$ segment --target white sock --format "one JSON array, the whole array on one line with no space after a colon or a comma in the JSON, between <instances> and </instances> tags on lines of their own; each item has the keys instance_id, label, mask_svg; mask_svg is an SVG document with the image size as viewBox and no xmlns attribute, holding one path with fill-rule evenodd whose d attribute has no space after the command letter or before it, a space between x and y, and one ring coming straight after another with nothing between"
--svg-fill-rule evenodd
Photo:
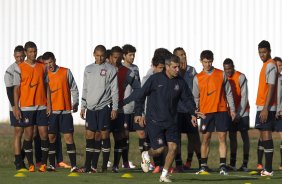
<instances>
[{"instance_id":1,"label":"white sock","mask_svg":"<svg viewBox=\"0 0 282 184\"><path fill-rule=\"evenodd\" d=\"M166 177L168 173L168 170L164 169L163 168L161 176L164 177Z\"/></svg>"}]
</instances>

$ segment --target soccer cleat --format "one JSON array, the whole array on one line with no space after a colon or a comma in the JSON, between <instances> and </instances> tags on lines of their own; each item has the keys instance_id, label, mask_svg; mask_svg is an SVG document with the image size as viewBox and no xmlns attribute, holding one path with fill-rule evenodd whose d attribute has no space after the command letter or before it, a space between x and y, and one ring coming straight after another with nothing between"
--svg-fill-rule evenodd
<instances>
[{"instance_id":1,"label":"soccer cleat","mask_svg":"<svg viewBox=\"0 0 282 184\"><path fill-rule=\"evenodd\" d=\"M38 162L34 165L37 167L40 167L42 164L42 162Z\"/></svg>"},{"instance_id":2,"label":"soccer cleat","mask_svg":"<svg viewBox=\"0 0 282 184\"><path fill-rule=\"evenodd\" d=\"M150 171L154 170L155 167L154 166L152 163L150 163L149 168Z\"/></svg>"},{"instance_id":3,"label":"soccer cleat","mask_svg":"<svg viewBox=\"0 0 282 184\"><path fill-rule=\"evenodd\" d=\"M126 162L125 161L122 165L122 169L123 168L133 169L137 167L130 161Z\"/></svg>"},{"instance_id":4,"label":"soccer cleat","mask_svg":"<svg viewBox=\"0 0 282 184\"><path fill-rule=\"evenodd\" d=\"M47 171L50 172L55 172L56 170L57 169L53 166L51 165L47 167Z\"/></svg>"},{"instance_id":5,"label":"soccer cleat","mask_svg":"<svg viewBox=\"0 0 282 184\"><path fill-rule=\"evenodd\" d=\"M75 172L79 172L79 168L76 166L75 166L71 168L70 171L70 172L74 173Z\"/></svg>"},{"instance_id":6,"label":"soccer cleat","mask_svg":"<svg viewBox=\"0 0 282 184\"><path fill-rule=\"evenodd\" d=\"M208 167L206 166L202 166L199 171L198 170L195 174L199 175L204 174L209 174L208 169Z\"/></svg>"},{"instance_id":7,"label":"soccer cleat","mask_svg":"<svg viewBox=\"0 0 282 184\"><path fill-rule=\"evenodd\" d=\"M175 173L175 168L174 167L170 167L168 170L168 173Z\"/></svg>"},{"instance_id":8,"label":"soccer cleat","mask_svg":"<svg viewBox=\"0 0 282 184\"><path fill-rule=\"evenodd\" d=\"M178 166L174 169L173 173L183 173L184 171L184 170L183 166Z\"/></svg>"},{"instance_id":9,"label":"soccer cleat","mask_svg":"<svg viewBox=\"0 0 282 184\"><path fill-rule=\"evenodd\" d=\"M172 182L170 178L169 179L169 175L165 175L167 176L162 177L164 176L160 176L160 177L159 181L162 182Z\"/></svg>"},{"instance_id":10,"label":"soccer cleat","mask_svg":"<svg viewBox=\"0 0 282 184\"><path fill-rule=\"evenodd\" d=\"M231 165L227 165L226 168L228 171L232 171L236 172L237 171L236 167Z\"/></svg>"},{"instance_id":11,"label":"soccer cleat","mask_svg":"<svg viewBox=\"0 0 282 184\"><path fill-rule=\"evenodd\" d=\"M257 164L257 168L258 170L262 170L263 169L263 165L261 164Z\"/></svg>"},{"instance_id":12,"label":"soccer cleat","mask_svg":"<svg viewBox=\"0 0 282 184\"><path fill-rule=\"evenodd\" d=\"M89 170L83 167L83 168L78 169L78 171L76 172L81 173L92 173L92 169Z\"/></svg>"},{"instance_id":13,"label":"soccer cleat","mask_svg":"<svg viewBox=\"0 0 282 184\"><path fill-rule=\"evenodd\" d=\"M219 174L222 175L229 175L227 171L227 170L226 166L222 166L221 165Z\"/></svg>"},{"instance_id":14,"label":"soccer cleat","mask_svg":"<svg viewBox=\"0 0 282 184\"><path fill-rule=\"evenodd\" d=\"M117 166L113 166L112 169L113 174L114 173L118 173L118 167Z\"/></svg>"},{"instance_id":15,"label":"soccer cleat","mask_svg":"<svg viewBox=\"0 0 282 184\"><path fill-rule=\"evenodd\" d=\"M261 176L273 176L273 171L271 172L265 171L267 170L262 170L261 172Z\"/></svg>"},{"instance_id":16,"label":"soccer cleat","mask_svg":"<svg viewBox=\"0 0 282 184\"><path fill-rule=\"evenodd\" d=\"M60 167L68 169L72 168L71 167L71 166L62 161L62 162L57 163L56 167Z\"/></svg>"},{"instance_id":17,"label":"soccer cleat","mask_svg":"<svg viewBox=\"0 0 282 184\"><path fill-rule=\"evenodd\" d=\"M237 170L240 171L248 172L249 170L246 166L243 165Z\"/></svg>"},{"instance_id":18,"label":"soccer cleat","mask_svg":"<svg viewBox=\"0 0 282 184\"><path fill-rule=\"evenodd\" d=\"M112 163L109 161L107 163L107 167L110 168Z\"/></svg>"},{"instance_id":19,"label":"soccer cleat","mask_svg":"<svg viewBox=\"0 0 282 184\"><path fill-rule=\"evenodd\" d=\"M47 168L46 164L42 164L39 168L38 171L41 172L46 172Z\"/></svg>"},{"instance_id":20,"label":"soccer cleat","mask_svg":"<svg viewBox=\"0 0 282 184\"><path fill-rule=\"evenodd\" d=\"M28 171L31 172L35 172L35 165L30 165Z\"/></svg>"},{"instance_id":21,"label":"soccer cleat","mask_svg":"<svg viewBox=\"0 0 282 184\"><path fill-rule=\"evenodd\" d=\"M184 171L185 170L187 170L191 169L191 161L187 161L183 166Z\"/></svg>"},{"instance_id":22,"label":"soccer cleat","mask_svg":"<svg viewBox=\"0 0 282 184\"><path fill-rule=\"evenodd\" d=\"M91 166L91 172L93 173L97 173L97 169Z\"/></svg>"},{"instance_id":23,"label":"soccer cleat","mask_svg":"<svg viewBox=\"0 0 282 184\"><path fill-rule=\"evenodd\" d=\"M160 173L161 171L161 167L160 166L156 166L152 173L157 174L155 173Z\"/></svg>"},{"instance_id":24,"label":"soccer cleat","mask_svg":"<svg viewBox=\"0 0 282 184\"><path fill-rule=\"evenodd\" d=\"M141 167L143 171L143 172L147 173L149 170L150 162L150 158L148 152L149 151L143 151L141 155L142 158Z\"/></svg>"}]
</instances>

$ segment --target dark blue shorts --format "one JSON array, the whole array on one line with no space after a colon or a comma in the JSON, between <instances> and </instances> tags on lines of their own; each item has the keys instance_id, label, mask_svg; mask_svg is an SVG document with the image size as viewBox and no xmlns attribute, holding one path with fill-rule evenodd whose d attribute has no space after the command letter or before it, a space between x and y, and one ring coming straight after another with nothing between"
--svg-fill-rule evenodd
<instances>
[{"instance_id":1,"label":"dark blue shorts","mask_svg":"<svg viewBox=\"0 0 282 184\"><path fill-rule=\"evenodd\" d=\"M241 117L238 122L232 122L232 123L229 130L230 132L243 131L248 131L250 129L249 116L245 116L247 117Z\"/></svg>"},{"instance_id":2,"label":"dark blue shorts","mask_svg":"<svg viewBox=\"0 0 282 184\"><path fill-rule=\"evenodd\" d=\"M156 123L148 122L147 123L145 129L150 141L150 144L153 149L157 149L167 145L167 142L173 142L177 144L179 143L179 135L178 128L177 124L174 124L169 127L166 128L158 125Z\"/></svg>"},{"instance_id":3,"label":"dark blue shorts","mask_svg":"<svg viewBox=\"0 0 282 184\"><path fill-rule=\"evenodd\" d=\"M180 132L180 133L197 134L198 132L198 126L196 127L193 126L191 122L191 115L190 115L186 113L178 113L178 118L177 120L178 124L178 128Z\"/></svg>"},{"instance_id":4,"label":"dark blue shorts","mask_svg":"<svg viewBox=\"0 0 282 184\"><path fill-rule=\"evenodd\" d=\"M46 109L43 110L25 111L21 111L22 115L22 119L21 122L18 123L22 125L22 127L37 125L38 126L48 126L48 118L46 114Z\"/></svg>"},{"instance_id":5,"label":"dark blue shorts","mask_svg":"<svg viewBox=\"0 0 282 184\"><path fill-rule=\"evenodd\" d=\"M259 116L261 111L257 111L256 116L255 124L255 128L262 131L273 131L275 127L275 126L276 116L275 118L276 112L274 111L269 111L267 121L265 123L261 123L260 120Z\"/></svg>"},{"instance_id":6,"label":"dark blue shorts","mask_svg":"<svg viewBox=\"0 0 282 184\"><path fill-rule=\"evenodd\" d=\"M66 133L74 133L73 118L71 113L65 114L53 114L53 113L49 116L49 120L48 133L51 134L56 134L60 132L65 134Z\"/></svg>"},{"instance_id":7,"label":"dark blue shorts","mask_svg":"<svg viewBox=\"0 0 282 184\"><path fill-rule=\"evenodd\" d=\"M122 132L124 129L124 113L118 113L118 115L116 119L115 120L111 120L110 125L110 131L113 132Z\"/></svg>"},{"instance_id":8,"label":"dark blue shorts","mask_svg":"<svg viewBox=\"0 0 282 184\"><path fill-rule=\"evenodd\" d=\"M282 118L281 117L275 121L275 127L274 131L278 132L282 132Z\"/></svg>"},{"instance_id":9,"label":"dark blue shorts","mask_svg":"<svg viewBox=\"0 0 282 184\"><path fill-rule=\"evenodd\" d=\"M16 127L20 127L22 126L18 123L21 121L18 121L15 117L12 110L11 112L10 110L10 125Z\"/></svg>"},{"instance_id":10,"label":"dark blue shorts","mask_svg":"<svg viewBox=\"0 0 282 184\"><path fill-rule=\"evenodd\" d=\"M110 121L111 109L107 104L103 109L99 110L94 110L94 111L87 109L86 116L86 120L85 125L86 129L94 132L98 131L102 131L109 130L110 128Z\"/></svg>"},{"instance_id":11,"label":"dark blue shorts","mask_svg":"<svg viewBox=\"0 0 282 184\"><path fill-rule=\"evenodd\" d=\"M124 117L124 128L129 130L131 132L139 130L144 130L144 127L142 127L137 123L134 122L134 118L135 114L134 113L132 114L125 114Z\"/></svg>"},{"instance_id":12,"label":"dark blue shorts","mask_svg":"<svg viewBox=\"0 0 282 184\"><path fill-rule=\"evenodd\" d=\"M212 113L206 114L206 119L201 119L200 129L202 133L209 132L227 132L229 129L231 125L232 121L231 117L229 116L228 112L214 112L216 113Z\"/></svg>"}]
</instances>

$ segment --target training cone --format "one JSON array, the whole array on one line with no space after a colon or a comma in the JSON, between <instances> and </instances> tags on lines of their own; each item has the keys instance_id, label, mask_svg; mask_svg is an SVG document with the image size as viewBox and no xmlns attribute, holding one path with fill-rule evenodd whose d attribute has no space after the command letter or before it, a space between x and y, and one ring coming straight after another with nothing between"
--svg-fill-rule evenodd
<instances>
[{"instance_id":1,"label":"training cone","mask_svg":"<svg viewBox=\"0 0 282 184\"><path fill-rule=\"evenodd\" d=\"M20 169L16 172L28 172L28 170L24 168Z\"/></svg>"},{"instance_id":2,"label":"training cone","mask_svg":"<svg viewBox=\"0 0 282 184\"><path fill-rule=\"evenodd\" d=\"M23 173L18 173L13 176L15 177L25 177L27 176Z\"/></svg>"},{"instance_id":3,"label":"training cone","mask_svg":"<svg viewBox=\"0 0 282 184\"><path fill-rule=\"evenodd\" d=\"M120 177L125 178L133 178L133 176L131 174L127 173L124 174Z\"/></svg>"},{"instance_id":4,"label":"training cone","mask_svg":"<svg viewBox=\"0 0 282 184\"><path fill-rule=\"evenodd\" d=\"M71 173L67 176L72 177L77 177L80 176L76 173Z\"/></svg>"},{"instance_id":5,"label":"training cone","mask_svg":"<svg viewBox=\"0 0 282 184\"><path fill-rule=\"evenodd\" d=\"M248 173L251 175L258 175L258 172L256 171L252 171Z\"/></svg>"},{"instance_id":6,"label":"training cone","mask_svg":"<svg viewBox=\"0 0 282 184\"><path fill-rule=\"evenodd\" d=\"M199 175L209 175L210 173L205 171L204 172L200 172Z\"/></svg>"}]
</instances>

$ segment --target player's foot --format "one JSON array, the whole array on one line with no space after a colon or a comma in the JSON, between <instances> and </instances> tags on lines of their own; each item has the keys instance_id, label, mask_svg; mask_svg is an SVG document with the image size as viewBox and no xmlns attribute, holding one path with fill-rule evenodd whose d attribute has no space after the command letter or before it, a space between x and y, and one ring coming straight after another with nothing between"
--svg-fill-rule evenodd
<instances>
[{"instance_id":1,"label":"player's foot","mask_svg":"<svg viewBox=\"0 0 282 184\"><path fill-rule=\"evenodd\" d=\"M60 167L68 169L72 168L71 167L71 166L62 161L62 162L57 163L56 167Z\"/></svg>"},{"instance_id":2,"label":"player's foot","mask_svg":"<svg viewBox=\"0 0 282 184\"><path fill-rule=\"evenodd\" d=\"M122 165L122 169L123 168L133 169L137 167L130 161L126 162L125 161Z\"/></svg>"},{"instance_id":3,"label":"player's foot","mask_svg":"<svg viewBox=\"0 0 282 184\"><path fill-rule=\"evenodd\" d=\"M261 164L257 164L257 168L258 170L262 170L263 169L263 165Z\"/></svg>"},{"instance_id":4,"label":"player's foot","mask_svg":"<svg viewBox=\"0 0 282 184\"><path fill-rule=\"evenodd\" d=\"M16 170L26 169L24 162L19 162L19 163L15 161L14 164L16 168Z\"/></svg>"},{"instance_id":5,"label":"player's foot","mask_svg":"<svg viewBox=\"0 0 282 184\"><path fill-rule=\"evenodd\" d=\"M207 166L201 166L200 170L196 172L197 175L200 174L208 173L207 174L209 173L208 168Z\"/></svg>"},{"instance_id":6,"label":"player's foot","mask_svg":"<svg viewBox=\"0 0 282 184\"><path fill-rule=\"evenodd\" d=\"M149 151L143 151L141 155L142 158L141 167L143 171L143 172L147 173L149 171L150 159L148 152Z\"/></svg>"},{"instance_id":7,"label":"player's foot","mask_svg":"<svg viewBox=\"0 0 282 184\"><path fill-rule=\"evenodd\" d=\"M237 171L236 166L228 165L227 164L226 168L228 171L232 171L236 172Z\"/></svg>"},{"instance_id":8,"label":"player's foot","mask_svg":"<svg viewBox=\"0 0 282 184\"><path fill-rule=\"evenodd\" d=\"M39 168L42 164L42 162L36 162L35 166Z\"/></svg>"},{"instance_id":9,"label":"player's foot","mask_svg":"<svg viewBox=\"0 0 282 184\"><path fill-rule=\"evenodd\" d=\"M170 167L168 170L168 173L175 173L175 168L174 167Z\"/></svg>"},{"instance_id":10,"label":"player's foot","mask_svg":"<svg viewBox=\"0 0 282 184\"><path fill-rule=\"evenodd\" d=\"M90 171L93 173L97 173L97 169L93 167L91 167Z\"/></svg>"},{"instance_id":11,"label":"player's foot","mask_svg":"<svg viewBox=\"0 0 282 184\"><path fill-rule=\"evenodd\" d=\"M273 176L273 171L271 172L265 171L267 170L262 170L261 172L261 176Z\"/></svg>"},{"instance_id":12,"label":"player's foot","mask_svg":"<svg viewBox=\"0 0 282 184\"><path fill-rule=\"evenodd\" d=\"M35 172L35 165L30 165L28 171L31 172Z\"/></svg>"},{"instance_id":13,"label":"player's foot","mask_svg":"<svg viewBox=\"0 0 282 184\"><path fill-rule=\"evenodd\" d=\"M54 166L50 165L47 167L47 171L50 172L55 172L56 170L56 168Z\"/></svg>"},{"instance_id":14,"label":"player's foot","mask_svg":"<svg viewBox=\"0 0 282 184\"><path fill-rule=\"evenodd\" d=\"M162 177L164 176L160 176L160 177L159 181L162 182L172 182L170 178L169 179L169 175L165 175L167 176Z\"/></svg>"},{"instance_id":15,"label":"player's foot","mask_svg":"<svg viewBox=\"0 0 282 184\"><path fill-rule=\"evenodd\" d=\"M246 167L248 166L243 165L237 170L240 171L248 172L250 170Z\"/></svg>"},{"instance_id":16,"label":"player's foot","mask_svg":"<svg viewBox=\"0 0 282 184\"><path fill-rule=\"evenodd\" d=\"M118 173L118 167L117 166L113 166L112 169L113 174L114 173Z\"/></svg>"},{"instance_id":17,"label":"player's foot","mask_svg":"<svg viewBox=\"0 0 282 184\"><path fill-rule=\"evenodd\" d=\"M39 168L38 171L41 172L46 172L47 168L47 165L46 164L42 164Z\"/></svg>"},{"instance_id":18,"label":"player's foot","mask_svg":"<svg viewBox=\"0 0 282 184\"><path fill-rule=\"evenodd\" d=\"M187 170L191 169L191 161L187 161L183 166L184 171L185 170Z\"/></svg>"},{"instance_id":19,"label":"player's foot","mask_svg":"<svg viewBox=\"0 0 282 184\"><path fill-rule=\"evenodd\" d=\"M219 174L222 175L229 175L227 169L225 165L224 165L220 167L220 171Z\"/></svg>"},{"instance_id":20,"label":"player's foot","mask_svg":"<svg viewBox=\"0 0 282 184\"><path fill-rule=\"evenodd\" d=\"M155 173L160 173L161 171L161 167L160 166L156 166L152 173L157 174Z\"/></svg>"},{"instance_id":21,"label":"player's foot","mask_svg":"<svg viewBox=\"0 0 282 184\"><path fill-rule=\"evenodd\" d=\"M110 168L112 163L109 161L107 163L107 167Z\"/></svg>"},{"instance_id":22,"label":"player's foot","mask_svg":"<svg viewBox=\"0 0 282 184\"><path fill-rule=\"evenodd\" d=\"M75 173L79 172L79 168L76 166L75 166L71 168L70 171L70 172Z\"/></svg>"},{"instance_id":23,"label":"player's foot","mask_svg":"<svg viewBox=\"0 0 282 184\"><path fill-rule=\"evenodd\" d=\"M92 173L92 169L87 169L84 167L81 168L77 170L79 171L76 172L81 173Z\"/></svg>"},{"instance_id":24,"label":"player's foot","mask_svg":"<svg viewBox=\"0 0 282 184\"><path fill-rule=\"evenodd\" d=\"M176 166L175 170L174 168L174 173L183 173L184 171L184 170L183 166Z\"/></svg>"},{"instance_id":25,"label":"player's foot","mask_svg":"<svg viewBox=\"0 0 282 184\"><path fill-rule=\"evenodd\" d=\"M154 164L150 163L149 167L149 171L155 170L153 169L155 168Z\"/></svg>"}]
</instances>

